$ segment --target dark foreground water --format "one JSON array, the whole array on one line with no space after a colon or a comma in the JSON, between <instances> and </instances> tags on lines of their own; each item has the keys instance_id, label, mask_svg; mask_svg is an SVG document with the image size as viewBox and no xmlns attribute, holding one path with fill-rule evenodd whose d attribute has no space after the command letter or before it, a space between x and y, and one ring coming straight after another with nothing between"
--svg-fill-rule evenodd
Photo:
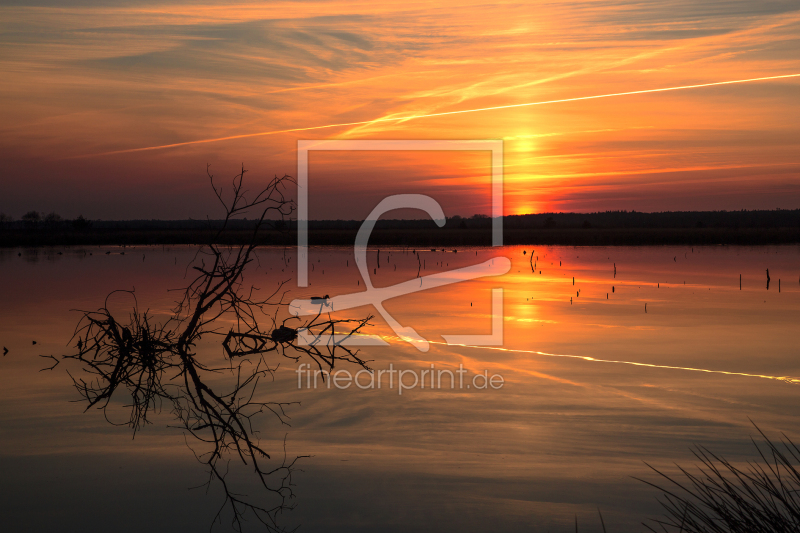
<instances>
[{"instance_id":1,"label":"dark foreground water","mask_svg":"<svg viewBox=\"0 0 800 533\"><path fill-rule=\"evenodd\" d=\"M283 517L286 526L301 525L301 531L573 531L576 515L583 531L599 531L598 507L609 531L641 531L640 521L660 514L654 491L632 476L655 480L643 462L669 471L674 463L692 464L690 445L701 444L737 460L752 456L750 418L769 434L798 435L800 379L800 247L588 248L530 246L419 253L423 276L504 256L513 260L508 274L411 294L385 302L388 313L432 343L426 353L398 339L379 316L370 332L384 337L390 346L366 347L361 352L377 372L389 368L416 372L465 369L463 384L415 387L408 371L403 392L382 373L380 387L365 373L350 387L309 386L293 361L283 360L273 382L264 382L260 394L271 400L301 402L289 409L291 428L266 419L258 428L265 446L280 456L285 435L287 455L307 455L294 478L297 508ZM194 248L108 248L9 250L0 251L0 344L10 351L0 359L0 511L5 531L207 531L220 501L218 491L190 490L206 478L165 411L132 440L129 428L109 425L99 411L84 412L63 365L41 373L47 362L38 355L63 354L80 315L70 309L96 309L114 289L134 289L140 306L166 317L181 285ZM266 290L287 279L290 298L324 294L337 295L364 290L349 248L318 248L311 251L310 288L296 289L296 258L293 250L265 249L246 280ZM369 271L377 287L414 279L420 266L415 254L394 249L369 253ZM503 342L501 346L446 345L441 335L488 334L492 331L492 288L503 288ZM482 387L482 372L502 377L502 387ZM208 357L223 357L218 345L201 346ZM367 307L346 312L350 317L375 313ZM121 296L111 303L120 311L131 304ZM226 521L214 530L230 530Z\"/></svg>"}]
</instances>

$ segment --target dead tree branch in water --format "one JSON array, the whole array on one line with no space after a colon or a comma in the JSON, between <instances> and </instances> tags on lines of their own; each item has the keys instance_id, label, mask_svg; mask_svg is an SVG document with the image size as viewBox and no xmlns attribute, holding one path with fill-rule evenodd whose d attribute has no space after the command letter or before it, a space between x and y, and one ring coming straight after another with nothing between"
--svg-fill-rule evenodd
<instances>
[{"instance_id":1,"label":"dead tree branch in water","mask_svg":"<svg viewBox=\"0 0 800 533\"><path fill-rule=\"evenodd\" d=\"M213 175L208 174L214 193L226 211L224 222L212 241L198 251L189 269L195 276L184 290L171 318L158 323L148 311L140 311L134 296L133 308L124 319L109 311L109 299L98 311L84 312L71 343L78 352L63 357L79 364L82 375L71 377L87 408L100 408L110 423L109 410L124 401L129 414L126 423L135 433L150 422L149 415L166 407L188 438L187 442L199 461L208 468L208 485L217 484L224 492L224 501L214 521L230 516L234 529L240 531L247 516L252 516L269 531L282 531L276 518L282 511L292 508L292 470L298 458L282 461L276 466L270 454L260 444L255 427L261 415L274 416L282 424L288 424L287 403L259 400L259 380L271 377L279 364L266 361L270 353L296 361L308 355L320 366L333 367L337 359L368 367L355 351L334 340L334 333L347 336L358 333L371 319L336 320L320 315L305 323L296 317L281 319L280 311L285 309L283 282L266 297L244 280L248 267L256 258L256 245L260 232L291 216L295 204L285 196L284 189L295 182L290 176L276 177L260 192L252 196L244 188L244 169L233 179L229 191L215 185ZM237 248L218 245L231 220L254 211L258 216L248 243ZM250 497L233 487L227 475L230 459L249 468L258 480L260 494ZM223 359L215 363L205 354L201 357L196 348L203 337L219 336L223 350ZM227 333L217 325L223 320L232 325ZM299 341L310 337L321 342L304 345Z\"/></svg>"}]
</instances>

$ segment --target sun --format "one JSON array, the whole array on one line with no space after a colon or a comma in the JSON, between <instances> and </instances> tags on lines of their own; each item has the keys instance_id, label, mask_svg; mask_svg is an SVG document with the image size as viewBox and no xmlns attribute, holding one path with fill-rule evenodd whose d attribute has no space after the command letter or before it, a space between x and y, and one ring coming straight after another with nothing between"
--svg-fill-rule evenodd
<instances>
[{"instance_id":1,"label":"sun","mask_svg":"<svg viewBox=\"0 0 800 533\"><path fill-rule=\"evenodd\" d=\"M529 202L523 202L519 204L514 206L509 206L509 214L514 215L518 215L533 214L541 212L539 203Z\"/></svg>"}]
</instances>

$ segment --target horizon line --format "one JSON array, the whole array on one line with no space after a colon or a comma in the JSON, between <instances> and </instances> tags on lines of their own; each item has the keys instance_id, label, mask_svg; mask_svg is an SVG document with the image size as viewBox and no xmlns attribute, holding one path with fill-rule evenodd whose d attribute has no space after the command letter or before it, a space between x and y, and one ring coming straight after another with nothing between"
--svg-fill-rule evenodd
<instances>
[{"instance_id":1,"label":"horizon line","mask_svg":"<svg viewBox=\"0 0 800 533\"><path fill-rule=\"evenodd\" d=\"M795 208L749 209L687 210L644 211L629 210L581 211L548 211L512 214L505 214L501 218L525 216L554 215L586 215L627 214L651 215L666 214L707 214L730 213L754 213L759 212L770 213L784 211L790 212L795 211L800 211L800 207ZM87 221L98 222L221 222L226 219L200 218L189 218L168 219L160 218L136 218L118 219L86 218ZM477 219L483 219L487 220L493 218L489 215L479 213L468 216L458 215L446 216L444 220L450 220L457 217L464 220ZM362 222L368 219L320 218L322 219L308 219L307 222ZM433 221L438 219L424 218L388 218L386 219L376 219L375 222L400 221ZM255 222L259 219L236 218L231 221L242 221ZM22 217L18 219L12 219L7 222L23 222ZM75 219L63 218L57 222L68 222ZM284 221L288 223L296 222L300 219L295 218ZM280 219L264 219L273 222ZM37 222L45 223L43 218Z\"/></svg>"}]
</instances>

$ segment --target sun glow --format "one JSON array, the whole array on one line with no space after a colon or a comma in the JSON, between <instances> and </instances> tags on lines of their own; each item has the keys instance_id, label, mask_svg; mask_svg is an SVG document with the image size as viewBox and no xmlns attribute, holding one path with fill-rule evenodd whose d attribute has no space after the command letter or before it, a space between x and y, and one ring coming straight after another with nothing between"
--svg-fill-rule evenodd
<instances>
[{"instance_id":1,"label":"sun glow","mask_svg":"<svg viewBox=\"0 0 800 533\"><path fill-rule=\"evenodd\" d=\"M563 3L503 3L443 2L432 16L422 4L329 2L228 5L212 2L199 9L154 0L145 8L116 7L46 8L0 7L9 55L0 59L4 74L0 87L5 103L0 121L9 175L34 173L35 186L8 181L0 199L20 198L19 212L32 208L58 211L66 193L73 211L61 215L107 218L198 217L208 210L183 201L209 162L217 173L244 164L254 171L294 174L297 139L504 139L507 213L531 210L601 211L611 209L664 210L796 207L800 192L790 184L797 171L796 96L800 62L787 54L800 30L800 14L760 12L743 17L733 12L677 21L666 7L658 16L635 7L623 21L607 17L607 6L578 11ZM385 176L369 179L370 169L349 167L358 187L344 192L349 177L331 177L330 190L343 195L329 205L365 205L401 185L432 196L461 187L451 209L463 213L486 212L488 203L482 164L475 169L430 167L409 180ZM120 204L96 203L87 192L110 188ZM156 203L150 190L172 183ZM341 216L332 208L320 217ZM765 138L782 140L764 146ZM326 26L335 18L335 32Z\"/></svg>"},{"instance_id":2,"label":"sun glow","mask_svg":"<svg viewBox=\"0 0 800 533\"><path fill-rule=\"evenodd\" d=\"M506 150L507 152L527 154L535 151L537 147L532 135L524 135L505 139L507 147Z\"/></svg>"},{"instance_id":3,"label":"sun glow","mask_svg":"<svg viewBox=\"0 0 800 533\"><path fill-rule=\"evenodd\" d=\"M513 207L509 210L508 214L515 215L519 215L532 214L537 213L541 211L537 203L530 202L526 202L517 205Z\"/></svg>"}]
</instances>

